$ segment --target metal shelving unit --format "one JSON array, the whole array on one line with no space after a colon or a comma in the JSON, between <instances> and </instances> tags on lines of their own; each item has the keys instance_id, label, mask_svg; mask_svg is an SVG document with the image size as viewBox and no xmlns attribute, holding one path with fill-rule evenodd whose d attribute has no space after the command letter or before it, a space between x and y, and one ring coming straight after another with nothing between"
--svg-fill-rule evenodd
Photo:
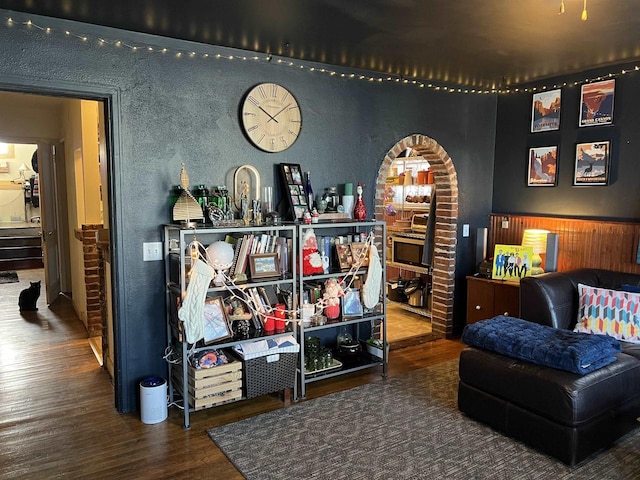
<instances>
[{"instance_id":1,"label":"metal shelving unit","mask_svg":"<svg viewBox=\"0 0 640 480\"><path fill-rule=\"evenodd\" d=\"M381 366L383 376L387 375L388 360L386 347L381 350L382 358L370 354L363 350L356 362L345 364L338 369L333 369L324 373L305 372L305 337L312 335L322 335L326 338L327 346L332 346L336 339L340 330L344 327L350 328L354 333L353 338L362 343L369 338L362 338L360 333L366 331L370 334L379 326L382 343L387 346L386 327L386 296L384 289L386 282L385 254L386 224L380 221L361 222L322 223L298 226L298 242L301 248L305 232L309 229L313 229L316 235L327 236L336 236L349 234L374 232L382 267L382 273L380 299L375 311L364 312L363 316L359 317L322 325L305 327L302 321L299 325L300 351L300 362L298 370L300 382L299 390L302 398L306 396L306 384L360 370ZM347 272L335 270L328 273L309 275L298 274L298 290L301 300L306 284L343 276ZM298 271L303 273L302 255L299 255ZM357 275L366 276L367 267L358 270ZM301 307L302 299L298 305Z\"/></svg>"},{"instance_id":2,"label":"metal shelving unit","mask_svg":"<svg viewBox=\"0 0 640 480\"><path fill-rule=\"evenodd\" d=\"M227 235L232 234L236 235L266 233L291 239L291 265L288 274L283 278L265 279L249 282L237 286L240 290L248 287L275 286L291 289L292 294L295 299L298 286L295 266L297 262L297 233L295 225L267 226L246 226L211 228L183 228L178 225L164 225L164 250L166 286L167 338L169 347L178 350L180 360L179 364L168 363L169 402L173 403L177 395L181 396L184 406L184 429L190 429L190 413L196 410L189 403L188 352L196 353L206 349L217 348L227 348L261 339L292 335L297 339L297 329L292 322L284 333L265 334L258 329L249 338L235 339L225 339L209 345L195 348L186 342L185 336L181 332L180 321L177 317L176 301L180 302L188 284L186 269L190 257L187 253L188 246L195 238L205 245L220 240L224 240ZM207 296L224 295L228 290L223 286L213 286L208 289ZM176 381L173 374L175 367L180 369L180 381ZM297 399L297 382L294 383L293 396Z\"/></svg>"}]
</instances>

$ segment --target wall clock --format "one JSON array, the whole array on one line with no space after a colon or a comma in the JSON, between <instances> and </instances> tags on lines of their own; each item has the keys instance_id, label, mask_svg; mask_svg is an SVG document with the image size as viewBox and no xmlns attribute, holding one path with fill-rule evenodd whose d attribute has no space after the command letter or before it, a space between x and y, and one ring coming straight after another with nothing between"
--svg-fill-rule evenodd
<instances>
[{"instance_id":1,"label":"wall clock","mask_svg":"<svg viewBox=\"0 0 640 480\"><path fill-rule=\"evenodd\" d=\"M280 152L290 147L297 140L301 127L301 113L298 103L293 95L285 87L272 83L262 83L251 89L247 94L241 108L242 122L244 131L250 140L259 148L268 152Z\"/></svg>"}]
</instances>

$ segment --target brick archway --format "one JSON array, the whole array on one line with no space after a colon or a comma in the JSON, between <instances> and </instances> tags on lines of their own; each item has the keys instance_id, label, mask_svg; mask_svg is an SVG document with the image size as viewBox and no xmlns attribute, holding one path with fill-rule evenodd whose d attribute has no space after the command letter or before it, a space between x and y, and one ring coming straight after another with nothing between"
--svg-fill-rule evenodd
<instances>
[{"instance_id":1,"label":"brick archway","mask_svg":"<svg viewBox=\"0 0 640 480\"><path fill-rule=\"evenodd\" d=\"M451 338L453 329L453 316L458 210L458 188L457 175L452 160L442 146L433 139L421 134L415 134L398 141L385 156L379 171L376 184L375 210L377 218L383 218L383 204L385 185L393 160L410 148L426 159L434 173L434 180L437 192L435 240L432 279L432 331L436 336Z\"/></svg>"}]
</instances>

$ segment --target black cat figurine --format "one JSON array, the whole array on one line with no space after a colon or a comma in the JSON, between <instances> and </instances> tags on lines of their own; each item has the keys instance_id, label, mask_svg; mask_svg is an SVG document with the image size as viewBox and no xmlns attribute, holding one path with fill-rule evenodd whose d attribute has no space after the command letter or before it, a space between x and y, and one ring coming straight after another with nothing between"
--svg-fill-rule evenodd
<instances>
[{"instance_id":1,"label":"black cat figurine","mask_svg":"<svg viewBox=\"0 0 640 480\"><path fill-rule=\"evenodd\" d=\"M37 311L38 309L36 305L41 291L41 280L36 282L30 282L30 287L27 288L21 291L19 297L19 306L20 312L27 311Z\"/></svg>"}]
</instances>

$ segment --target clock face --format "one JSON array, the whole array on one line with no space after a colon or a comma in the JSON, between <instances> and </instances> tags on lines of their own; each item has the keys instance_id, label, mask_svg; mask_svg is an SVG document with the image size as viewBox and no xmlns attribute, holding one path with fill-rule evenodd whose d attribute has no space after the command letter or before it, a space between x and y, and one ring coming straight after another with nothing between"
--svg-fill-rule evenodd
<instances>
[{"instance_id":1,"label":"clock face","mask_svg":"<svg viewBox=\"0 0 640 480\"><path fill-rule=\"evenodd\" d=\"M301 114L299 106L295 98L285 87L272 83L263 83L256 86L249 91L243 103L241 112L244 131L252 142L259 148L268 152L280 152L290 147L297 140L301 127Z\"/></svg>"}]
</instances>

